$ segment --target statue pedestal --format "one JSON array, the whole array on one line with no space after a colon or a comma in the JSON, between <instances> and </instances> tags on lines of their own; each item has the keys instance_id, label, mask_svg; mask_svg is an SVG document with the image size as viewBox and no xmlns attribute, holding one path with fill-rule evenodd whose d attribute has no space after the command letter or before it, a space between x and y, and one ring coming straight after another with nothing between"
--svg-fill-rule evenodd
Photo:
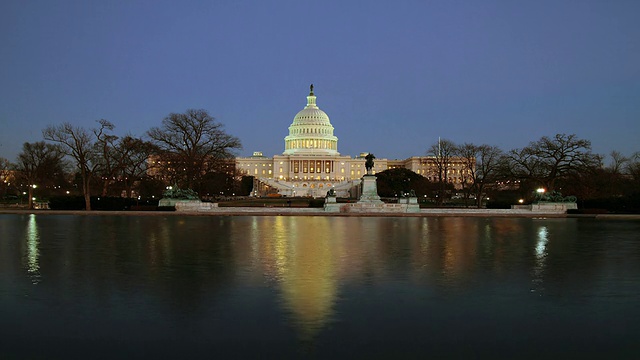
<instances>
[{"instance_id":1,"label":"statue pedestal","mask_svg":"<svg viewBox=\"0 0 640 360\"><path fill-rule=\"evenodd\" d=\"M519 210L527 210L535 212L565 213L569 210L573 210L577 209L577 203L565 202L539 202L534 204L526 205L512 205L511 208Z\"/></svg>"},{"instance_id":2,"label":"statue pedestal","mask_svg":"<svg viewBox=\"0 0 640 360\"><path fill-rule=\"evenodd\" d=\"M362 177L362 190L360 198L356 203L337 203L334 196L326 196L324 207L325 212L358 213L419 213L420 209L416 197L410 197L405 199L397 204L387 204L383 202L377 192L377 176L369 174Z\"/></svg>"},{"instance_id":3,"label":"statue pedestal","mask_svg":"<svg viewBox=\"0 0 640 360\"><path fill-rule=\"evenodd\" d=\"M215 207L219 207L217 203L205 203L198 200L172 199L170 198L164 198L159 201L159 207L175 207L176 212L195 212L203 210L210 210Z\"/></svg>"},{"instance_id":4,"label":"statue pedestal","mask_svg":"<svg viewBox=\"0 0 640 360\"><path fill-rule=\"evenodd\" d=\"M383 204L377 192L377 182L376 184L377 177L373 175L365 175L362 179L362 193L358 203L369 204Z\"/></svg>"},{"instance_id":5,"label":"statue pedestal","mask_svg":"<svg viewBox=\"0 0 640 360\"><path fill-rule=\"evenodd\" d=\"M325 212L340 212L340 207L342 205L337 203L337 199L335 195L327 195L325 198L324 208Z\"/></svg>"}]
</instances>

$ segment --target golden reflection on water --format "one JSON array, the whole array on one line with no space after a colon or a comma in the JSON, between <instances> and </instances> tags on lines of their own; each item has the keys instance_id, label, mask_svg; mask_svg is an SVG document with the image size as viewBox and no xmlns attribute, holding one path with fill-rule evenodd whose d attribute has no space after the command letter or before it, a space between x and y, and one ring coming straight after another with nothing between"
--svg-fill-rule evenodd
<instances>
[{"instance_id":1,"label":"golden reflection on water","mask_svg":"<svg viewBox=\"0 0 640 360\"><path fill-rule=\"evenodd\" d=\"M26 251L26 270L33 284L39 283L41 279L40 271L39 258L40 257L39 244L40 237L35 214L30 214L27 224Z\"/></svg>"},{"instance_id":2,"label":"golden reflection on water","mask_svg":"<svg viewBox=\"0 0 640 360\"><path fill-rule=\"evenodd\" d=\"M462 281L471 276L477 261L480 223L462 218L428 219L383 219L361 218L301 217L276 217L267 222L264 218L254 218L249 226L251 263L261 267L266 278L276 283L280 291L283 308L288 312L302 339L312 339L332 320L336 303L339 297L339 284L351 281L358 283L369 281L394 281L390 276L398 276L397 269L387 266L379 266L397 258L410 260L411 272L401 271L403 277L420 281L439 281L450 285Z\"/></svg>"},{"instance_id":3,"label":"golden reflection on water","mask_svg":"<svg viewBox=\"0 0 640 360\"><path fill-rule=\"evenodd\" d=\"M203 247L225 258L229 249L235 258L232 262L239 266L237 275L252 282L268 283L268 287L276 289L281 309L288 315L287 323L292 324L301 339L310 341L340 316L335 313L342 289L350 284L362 285L401 281L411 281L443 290L461 289L474 278L477 271L509 272L514 256L536 254L531 265L532 277L541 287L551 232L555 236L564 224L535 223L530 227L523 221L508 219L492 219L481 221L471 218L399 218L273 216L215 220L221 222L214 227L216 241L197 240L194 248L182 246L180 251L194 251L193 256L198 256L200 247L216 245L214 248ZM173 263L176 243L172 238L172 232L191 232L184 220L173 223L163 221L146 230L148 261L155 271L159 265ZM29 268L36 272L38 268L38 237L34 217L29 224ZM209 239L211 235L197 235L202 239Z\"/></svg>"},{"instance_id":4,"label":"golden reflection on water","mask_svg":"<svg viewBox=\"0 0 640 360\"><path fill-rule=\"evenodd\" d=\"M445 281L449 282L458 280L470 270L475 264L477 239L474 237L478 230L475 226L479 223L476 221L469 223L468 219L460 217L442 219L443 221L442 232L444 249L443 250L443 255L442 273Z\"/></svg>"},{"instance_id":5,"label":"golden reflection on water","mask_svg":"<svg viewBox=\"0 0 640 360\"><path fill-rule=\"evenodd\" d=\"M153 269L158 269L158 266L162 265L167 266L172 263L173 253L173 248L171 240L171 227L167 221L159 221L155 227L146 229L144 234L140 236L146 236L148 240L147 248L148 252L149 262ZM183 220L180 224L184 222Z\"/></svg>"},{"instance_id":6,"label":"golden reflection on water","mask_svg":"<svg viewBox=\"0 0 640 360\"><path fill-rule=\"evenodd\" d=\"M338 293L338 269L344 231L336 228L340 226L340 222L333 222L326 217L295 218L289 217L275 217L272 222L264 221L252 222L251 232L252 255L260 257L252 259L254 263L261 262L267 277L278 283L284 308L290 315L302 339L307 340L312 338L331 320ZM332 226L334 231L328 231Z\"/></svg>"}]
</instances>

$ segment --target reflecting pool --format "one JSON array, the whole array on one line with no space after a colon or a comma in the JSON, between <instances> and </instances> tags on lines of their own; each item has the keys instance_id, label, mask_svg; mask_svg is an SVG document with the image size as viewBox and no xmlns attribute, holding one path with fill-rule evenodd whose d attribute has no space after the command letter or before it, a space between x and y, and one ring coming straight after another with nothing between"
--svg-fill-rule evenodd
<instances>
[{"instance_id":1,"label":"reflecting pool","mask_svg":"<svg viewBox=\"0 0 640 360\"><path fill-rule=\"evenodd\" d=\"M584 219L370 217L257 216L132 216L0 215L0 359L134 358L494 358L636 358L640 352L640 222Z\"/></svg>"}]
</instances>

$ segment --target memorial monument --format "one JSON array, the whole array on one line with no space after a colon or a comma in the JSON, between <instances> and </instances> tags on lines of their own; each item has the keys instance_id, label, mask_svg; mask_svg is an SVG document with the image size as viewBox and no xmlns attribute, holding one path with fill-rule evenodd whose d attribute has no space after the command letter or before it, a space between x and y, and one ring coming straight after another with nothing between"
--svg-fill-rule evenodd
<instances>
[{"instance_id":1,"label":"memorial monument","mask_svg":"<svg viewBox=\"0 0 640 360\"><path fill-rule=\"evenodd\" d=\"M181 189L177 185L168 187L163 193L163 197L159 202L158 207L161 208L174 207L176 211L191 211L208 210L217 205L218 204L207 203L203 203L196 192L191 189Z\"/></svg>"},{"instance_id":2,"label":"memorial monument","mask_svg":"<svg viewBox=\"0 0 640 360\"><path fill-rule=\"evenodd\" d=\"M355 203L351 203L343 204L337 203L335 192L329 191L326 196L324 208L326 212L345 212L368 213L383 213L387 212L400 213L415 213L420 211L415 192L411 192L409 197L397 203L384 203L378 194L377 189L377 178L373 173L375 155L368 153L365 157L365 164L366 174L362 177L361 184L361 194L359 200Z\"/></svg>"},{"instance_id":3,"label":"memorial monument","mask_svg":"<svg viewBox=\"0 0 640 360\"><path fill-rule=\"evenodd\" d=\"M568 210L577 210L577 198L574 196L570 196L564 197L559 191L553 191L549 193L543 188L541 188L536 190L535 197L533 203L526 205L512 205L511 208L518 210L542 211L547 212L554 212L567 213Z\"/></svg>"},{"instance_id":4,"label":"memorial monument","mask_svg":"<svg viewBox=\"0 0 640 360\"><path fill-rule=\"evenodd\" d=\"M358 201L359 204L379 205L383 203L379 196L377 192L377 177L373 175L372 170L374 166L374 161L375 157L371 152L365 156L365 165L366 173L362 179L362 190L360 198Z\"/></svg>"}]
</instances>

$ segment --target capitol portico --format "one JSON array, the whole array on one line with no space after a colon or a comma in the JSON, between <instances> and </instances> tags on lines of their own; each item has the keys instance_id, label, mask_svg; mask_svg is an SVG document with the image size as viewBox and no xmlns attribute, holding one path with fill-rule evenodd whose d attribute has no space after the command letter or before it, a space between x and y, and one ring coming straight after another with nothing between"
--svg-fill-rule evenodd
<instances>
[{"instance_id":1,"label":"capitol portico","mask_svg":"<svg viewBox=\"0 0 640 360\"><path fill-rule=\"evenodd\" d=\"M256 179L252 196L263 196L269 193L277 193L284 196L300 196L323 197L332 187L339 197L357 197L361 180L366 173L364 156L368 153L363 153L354 158L339 154L338 149L338 139L334 134L334 129L327 114L317 106L313 85L311 85L306 106L296 114L289 128L289 134L284 138L285 148L282 155L276 155L271 158L266 157L260 152L254 152L252 157L236 158L236 167L242 174L252 176ZM432 166L426 157L414 157L404 160L376 159L372 174L392 168L404 167L429 178Z\"/></svg>"}]
</instances>

